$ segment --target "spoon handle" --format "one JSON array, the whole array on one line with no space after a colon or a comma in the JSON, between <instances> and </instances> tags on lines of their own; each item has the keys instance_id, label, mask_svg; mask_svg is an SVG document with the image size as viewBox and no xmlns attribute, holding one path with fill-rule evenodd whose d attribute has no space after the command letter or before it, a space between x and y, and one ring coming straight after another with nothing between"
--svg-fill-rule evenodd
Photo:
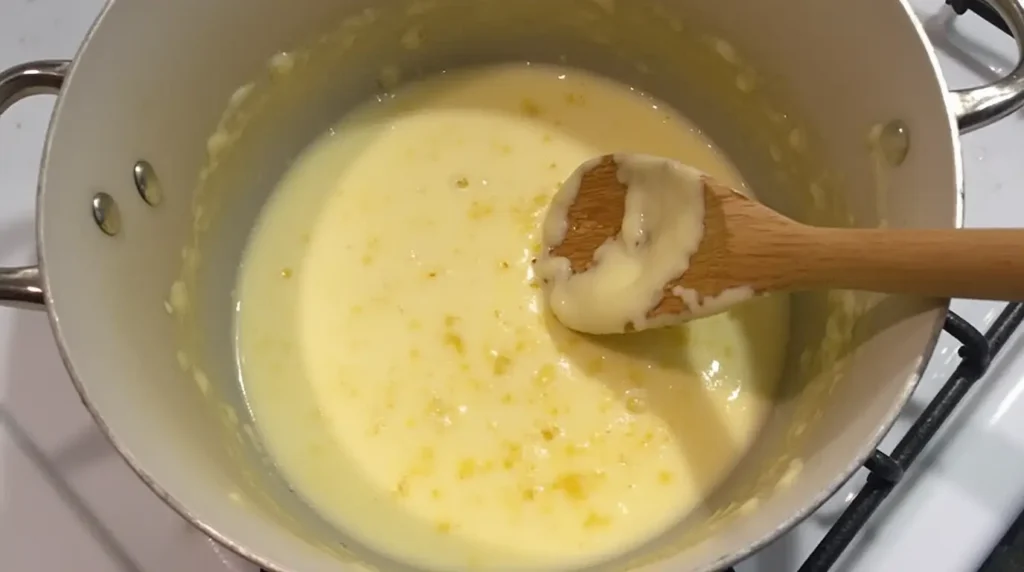
<instances>
[{"instance_id":1,"label":"spoon handle","mask_svg":"<svg viewBox=\"0 0 1024 572\"><path fill-rule=\"evenodd\" d=\"M791 251L787 261L789 273L789 289L798 290L824 287L912 294L944 298L953 297L979 299L1024 300L1024 229L969 229L947 230L917 229L817 229L809 230L802 248Z\"/></svg>"}]
</instances>

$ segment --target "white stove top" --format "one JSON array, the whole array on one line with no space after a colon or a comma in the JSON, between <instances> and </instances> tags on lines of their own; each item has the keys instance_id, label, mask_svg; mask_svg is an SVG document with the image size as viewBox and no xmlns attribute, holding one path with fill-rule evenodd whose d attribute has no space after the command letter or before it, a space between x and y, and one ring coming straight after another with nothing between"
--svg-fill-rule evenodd
<instances>
[{"instance_id":1,"label":"white stove top","mask_svg":"<svg viewBox=\"0 0 1024 572\"><path fill-rule=\"evenodd\" d=\"M74 570L84 572L255 572L256 568L213 544L167 508L138 480L107 443L81 405L59 358L44 314L0 309L0 567L6 572ZM1024 343L1015 336L983 379L915 464L834 569L849 572L882 572L912 570L960 572L975 571L1024 505L1024 356L1018 357ZM33 255L34 192L39 158L53 99L33 98L14 106L0 121L0 264L30 263ZM1017 158L1024 143L1024 115L1020 114L963 138L969 226L1021 226L1024 200L1024 163ZM71 57L104 1L100 0L0 0L0 68L32 59ZM1014 42L972 15L953 20L941 0L911 0L938 50L943 69L952 88L988 81L1010 70L1016 58ZM736 572L787 572L796 570L865 479L864 470L805 523L738 567ZM958 363L956 342L945 334L913 400L881 448L888 453ZM953 309L983 331L993 322L1003 304L956 301Z\"/></svg>"}]
</instances>

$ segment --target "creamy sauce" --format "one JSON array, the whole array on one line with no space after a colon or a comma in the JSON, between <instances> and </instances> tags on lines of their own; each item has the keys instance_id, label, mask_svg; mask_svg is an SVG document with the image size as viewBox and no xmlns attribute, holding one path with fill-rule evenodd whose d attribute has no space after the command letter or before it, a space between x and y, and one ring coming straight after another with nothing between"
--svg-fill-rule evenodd
<instances>
[{"instance_id":1,"label":"creamy sauce","mask_svg":"<svg viewBox=\"0 0 1024 572\"><path fill-rule=\"evenodd\" d=\"M706 173L663 157L621 153L613 156L617 169L617 179L627 188L620 234L608 240L594 252L593 264L583 272L573 273L568 258L550 255L549 251L563 242L567 234L569 209L578 195L583 175L596 167L602 158L588 160L573 172L553 198L542 228L542 252L536 266L538 275L545 283L549 307L561 323L576 331L593 334L625 333L629 327L642 330L680 322L684 317L665 313L653 318L647 316L662 298L666 284L684 275L703 238L705 205L703 190ZM717 296L701 299L697 292L677 286L671 291L689 307L686 319L712 314L752 297L751 288L731 288Z\"/></svg>"},{"instance_id":2,"label":"creamy sauce","mask_svg":"<svg viewBox=\"0 0 1024 572\"><path fill-rule=\"evenodd\" d=\"M620 150L677 158L739 188L743 181L695 127L663 104L629 88L576 70L533 65L506 65L446 74L405 87L348 115L296 160L265 208L248 246L238 284L238 355L245 391L265 446L298 493L347 535L402 562L437 569L565 569L600 561L646 542L695 509L753 440L768 411L782 365L788 330L788 298L758 298L717 316L680 326L626 336L588 337L568 330L548 313L531 262L540 249L542 218L561 181L586 158Z\"/></svg>"}]
</instances>

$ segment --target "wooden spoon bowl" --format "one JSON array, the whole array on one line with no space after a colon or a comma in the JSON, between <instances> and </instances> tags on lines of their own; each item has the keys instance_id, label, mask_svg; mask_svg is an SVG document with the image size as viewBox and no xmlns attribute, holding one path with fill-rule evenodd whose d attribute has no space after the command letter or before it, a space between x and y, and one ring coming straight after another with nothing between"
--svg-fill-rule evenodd
<instances>
[{"instance_id":1,"label":"wooden spoon bowl","mask_svg":"<svg viewBox=\"0 0 1024 572\"><path fill-rule=\"evenodd\" d=\"M941 298L953 297L1007 300L1024 300L1024 229L843 229L808 226L790 219L706 175L701 178L704 204L703 236L684 273L664 284L661 298L649 309L648 318L675 316L681 321L727 309L727 305L695 309L693 296L679 296L682 291L696 293L698 306L729 292L747 288L752 293L836 288L910 294ZM626 210L627 185L620 180L617 156L607 155L582 174L567 216L567 231L561 243L545 245L548 256L568 258L572 274L585 273L593 267L595 250L621 233ZM684 192L680 189L663 189L663 192ZM654 320L658 326L667 321Z\"/></svg>"}]
</instances>

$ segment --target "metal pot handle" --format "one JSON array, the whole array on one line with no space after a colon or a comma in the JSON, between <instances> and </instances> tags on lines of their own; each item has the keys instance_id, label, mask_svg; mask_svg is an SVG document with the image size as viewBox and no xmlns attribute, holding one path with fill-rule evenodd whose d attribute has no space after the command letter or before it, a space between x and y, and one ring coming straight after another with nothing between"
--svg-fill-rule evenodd
<instances>
[{"instance_id":1,"label":"metal pot handle","mask_svg":"<svg viewBox=\"0 0 1024 572\"><path fill-rule=\"evenodd\" d=\"M960 133L967 133L988 125L1011 114L1024 106L1024 0L983 0L997 11L1012 31L1017 44L1020 56L1014 69L1005 77L991 84L982 87L952 90L948 99L951 112L956 119Z\"/></svg>"},{"instance_id":2,"label":"metal pot handle","mask_svg":"<svg viewBox=\"0 0 1024 572\"><path fill-rule=\"evenodd\" d=\"M41 60L14 66L0 73L0 115L20 100L33 95L48 94L57 94L61 88L71 63L66 60ZM46 304L38 265L20 267L0 267L0 305L23 308L42 309Z\"/></svg>"}]
</instances>

